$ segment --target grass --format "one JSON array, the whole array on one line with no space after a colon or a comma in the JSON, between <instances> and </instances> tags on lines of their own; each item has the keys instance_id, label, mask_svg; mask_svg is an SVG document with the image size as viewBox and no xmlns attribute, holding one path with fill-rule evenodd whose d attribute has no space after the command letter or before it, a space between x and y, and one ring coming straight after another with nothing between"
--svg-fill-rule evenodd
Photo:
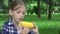
<instances>
[{"instance_id":1,"label":"grass","mask_svg":"<svg viewBox=\"0 0 60 34\"><path fill-rule=\"evenodd\" d=\"M26 15L23 21L26 21L33 22L37 25L39 29L39 33L42 34L59 34L60 28L60 15L59 14L57 15L52 15L52 19L51 20L47 20L47 15L41 15L41 18L37 18L36 15ZM3 15L5 14L1 15L0 16L1 16L0 19L0 29L1 27L6 20L7 22L7 20L9 17L9 15Z\"/></svg>"}]
</instances>

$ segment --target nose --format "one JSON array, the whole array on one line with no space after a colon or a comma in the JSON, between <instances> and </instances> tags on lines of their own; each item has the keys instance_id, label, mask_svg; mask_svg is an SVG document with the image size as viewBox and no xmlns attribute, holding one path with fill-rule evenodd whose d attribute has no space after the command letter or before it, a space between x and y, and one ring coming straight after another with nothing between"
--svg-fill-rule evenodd
<instances>
[{"instance_id":1,"label":"nose","mask_svg":"<svg viewBox=\"0 0 60 34\"><path fill-rule=\"evenodd\" d=\"M24 17L24 14L22 13L19 14L20 17Z\"/></svg>"}]
</instances>

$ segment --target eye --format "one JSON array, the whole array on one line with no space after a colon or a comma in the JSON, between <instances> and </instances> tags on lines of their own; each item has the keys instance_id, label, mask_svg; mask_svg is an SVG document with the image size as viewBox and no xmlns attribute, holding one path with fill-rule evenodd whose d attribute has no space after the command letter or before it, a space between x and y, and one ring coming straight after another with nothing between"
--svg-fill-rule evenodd
<instances>
[{"instance_id":1,"label":"eye","mask_svg":"<svg viewBox=\"0 0 60 34\"><path fill-rule=\"evenodd\" d=\"M22 13L19 11L17 11L17 13Z\"/></svg>"},{"instance_id":2,"label":"eye","mask_svg":"<svg viewBox=\"0 0 60 34\"><path fill-rule=\"evenodd\" d=\"M26 14L26 12L23 12L23 14Z\"/></svg>"}]
</instances>

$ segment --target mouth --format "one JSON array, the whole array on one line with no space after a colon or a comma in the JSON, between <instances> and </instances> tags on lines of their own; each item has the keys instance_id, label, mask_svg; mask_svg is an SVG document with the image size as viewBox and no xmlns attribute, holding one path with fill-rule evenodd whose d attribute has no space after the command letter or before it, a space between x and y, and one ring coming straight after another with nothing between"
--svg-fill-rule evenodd
<instances>
[{"instance_id":1,"label":"mouth","mask_svg":"<svg viewBox=\"0 0 60 34\"><path fill-rule=\"evenodd\" d=\"M24 19L22 18L17 18L22 21Z\"/></svg>"}]
</instances>

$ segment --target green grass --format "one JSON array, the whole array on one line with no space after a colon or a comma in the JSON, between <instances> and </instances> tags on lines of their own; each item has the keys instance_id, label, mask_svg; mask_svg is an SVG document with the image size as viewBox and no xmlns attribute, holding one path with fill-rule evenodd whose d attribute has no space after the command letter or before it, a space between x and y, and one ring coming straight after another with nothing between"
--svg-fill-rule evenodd
<instances>
[{"instance_id":1,"label":"green grass","mask_svg":"<svg viewBox=\"0 0 60 34\"><path fill-rule=\"evenodd\" d=\"M60 26L60 15L52 15L52 19L51 20L47 20L47 15L41 15L41 18L37 18L36 15L26 15L23 21L26 21L33 22L37 25L39 29L39 33L42 34L59 34ZM7 15L3 15L5 14L1 15L0 22L0 29L1 27L5 21L8 21L6 20L10 17Z\"/></svg>"}]
</instances>

